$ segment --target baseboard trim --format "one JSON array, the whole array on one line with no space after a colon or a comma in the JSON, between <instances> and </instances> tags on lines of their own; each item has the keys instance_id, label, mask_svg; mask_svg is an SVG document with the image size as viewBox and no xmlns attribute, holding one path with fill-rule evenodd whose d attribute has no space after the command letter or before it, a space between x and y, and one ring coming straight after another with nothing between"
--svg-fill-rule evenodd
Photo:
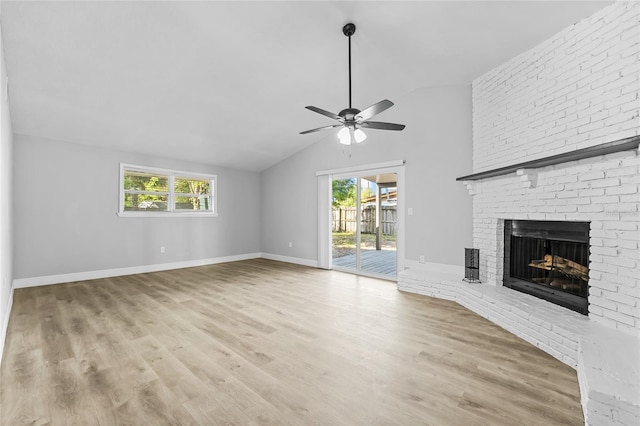
<instances>
[{"instance_id":1,"label":"baseboard trim","mask_svg":"<svg viewBox=\"0 0 640 426\"><path fill-rule=\"evenodd\" d=\"M13 301L14 289L12 288L10 292L9 300L7 304L5 314L1 325L0 334L0 367L2 362L3 356L3 352L6 339L7 329L8 331L8 325L12 308Z\"/></svg>"},{"instance_id":2,"label":"baseboard trim","mask_svg":"<svg viewBox=\"0 0 640 426\"><path fill-rule=\"evenodd\" d=\"M65 274L15 279L13 282L13 288L23 288L64 283L97 279L161 271L201 266L252 259L261 257L261 253L249 253L251 254L236 255L186 261L149 265L82 272Z\"/></svg>"},{"instance_id":3,"label":"baseboard trim","mask_svg":"<svg viewBox=\"0 0 640 426\"><path fill-rule=\"evenodd\" d=\"M318 268L318 261L261 252L240 255L236 255L169 263L158 264L100 270L54 275L14 279L13 282L13 288L24 288L73 282L129 275L185 268L260 258ZM421 269L427 265L407 261L410 267ZM457 272L459 267L453 267Z\"/></svg>"},{"instance_id":4,"label":"baseboard trim","mask_svg":"<svg viewBox=\"0 0 640 426\"><path fill-rule=\"evenodd\" d=\"M312 267L318 268L318 260L311 260L291 257L273 254L267 253L262 253L261 256L262 258L272 260L295 264Z\"/></svg>"},{"instance_id":5,"label":"baseboard trim","mask_svg":"<svg viewBox=\"0 0 640 426\"><path fill-rule=\"evenodd\" d=\"M432 272L440 274L444 273L453 275L460 278L464 277L464 267L456 265L449 264L445 264L430 262L421 263L418 261L409 259L405 259L404 270L409 269L419 271Z\"/></svg>"}]
</instances>

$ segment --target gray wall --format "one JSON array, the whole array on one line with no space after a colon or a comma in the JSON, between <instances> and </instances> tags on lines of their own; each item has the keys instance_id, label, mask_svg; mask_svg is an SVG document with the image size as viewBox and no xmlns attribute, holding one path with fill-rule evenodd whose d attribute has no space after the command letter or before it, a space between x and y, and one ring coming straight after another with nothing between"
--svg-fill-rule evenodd
<instances>
[{"instance_id":1,"label":"gray wall","mask_svg":"<svg viewBox=\"0 0 640 426\"><path fill-rule=\"evenodd\" d=\"M463 247L471 247L472 227L472 200L464 186L454 178L471 173L471 86L425 88L393 100L397 105L375 118L380 121L398 122L408 125L403 132L369 130L365 142L352 148L351 158L345 155L333 132L319 133L300 137L323 139L270 168L262 172L262 227L262 251L271 254L315 261L317 257L317 186L315 172L400 159L406 160L405 173L405 206L413 208L414 214L408 217L404 211L406 242L406 259L417 261L422 254L428 262L463 265ZM329 121L319 116L318 127ZM291 240L293 248L287 247Z\"/></svg>"},{"instance_id":2,"label":"gray wall","mask_svg":"<svg viewBox=\"0 0 640 426\"><path fill-rule=\"evenodd\" d=\"M13 139L10 114L5 82L6 78L4 51L0 29L0 60L1 66L0 89L0 113L1 117L0 128L0 246L0 356L1 359L5 332L8 320L8 309L11 296L11 288L13 276L12 267L13 230L12 223L12 194L11 190L12 172L12 155Z\"/></svg>"},{"instance_id":3,"label":"gray wall","mask_svg":"<svg viewBox=\"0 0 640 426\"><path fill-rule=\"evenodd\" d=\"M76 144L41 139L14 134L14 278L25 278L204 259L260 252L260 193L259 174L204 165L144 156L138 154L98 149ZM218 175L218 217L202 217L134 218L117 216L119 191L119 162ZM166 253L160 253L160 246L166 246Z\"/></svg>"},{"instance_id":4,"label":"gray wall","mask_svg":"<svg viewBox=\"0 0 640 426\"><path fill-rule=\"evenodd\" d=\"M14 135L14 279L204 259L261 252L313 261L317 261L317 194L316 171L402 159L406 159L405 206L414 208L414 216L405 216L406 258L414 261L424 254L428 262L462 265L462 248L471 244L471 197L455 178L471 171L471 111L470 86L418 90L396 100L396 106L379 117L381 121L401 122L408 125L404 132L369 131L366 142L353 148L351 158L345 155L332 134L309 136L323 139L260 174L158 158L149 158L138 154L92 148L76 144ZM117 215L119 162L218 174L219 218L122 218ZM166 246L166 253L160 253L160 246Z\"/></svg>"}]
</instances>

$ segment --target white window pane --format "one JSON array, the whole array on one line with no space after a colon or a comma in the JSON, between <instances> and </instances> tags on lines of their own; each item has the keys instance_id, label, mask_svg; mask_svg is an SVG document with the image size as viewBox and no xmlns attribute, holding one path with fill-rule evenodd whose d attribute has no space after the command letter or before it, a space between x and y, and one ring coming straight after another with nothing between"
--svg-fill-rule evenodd
<instances>
[{"instance_id":1,"label":"white window pane","mask_svg":"<svg viewBox=\"0 0 640 426\"><path fill-rule=\"evenodd\" d=\"M125 194L124 207L124 211L149 211L154 212L163 211L167 211L168 207L167 199L167 195L129 194Z\"/></svg>"},{"instance_id":2,"label":"white window pane","mask_svg":"<svg viewBox=\"0 0 640 426\"><path fill-rule=\"evenodd\" d=\"M176 194L189 194L198 196L199 195L204 195L210 193L210 181L203 179L195 179L184 177L175 177L174 189Z\"/></svg>"},{"instance_id":3,"label":"white window pane","mask_svg":"<svg viewBox=\"0 0 640 426\"><path fill-rule=\"evenodd\" d=\"M151 192L162 192L167 193L169 192L168 185L168 177L162 175L145 172L126 170L124 174L124 189L127 190L146 191Z\"/></svg>"},{"instance_id":4,"label":"white window pane","mask_svg":"<svg viewBox=\"0 0 640 426\"><path fill-rule=\"evenodd\" d=\"M176 196L175 201L175 211L212 211L211 200L209 196L188 197L180 196Z\"/></svg>"}]
</instances>

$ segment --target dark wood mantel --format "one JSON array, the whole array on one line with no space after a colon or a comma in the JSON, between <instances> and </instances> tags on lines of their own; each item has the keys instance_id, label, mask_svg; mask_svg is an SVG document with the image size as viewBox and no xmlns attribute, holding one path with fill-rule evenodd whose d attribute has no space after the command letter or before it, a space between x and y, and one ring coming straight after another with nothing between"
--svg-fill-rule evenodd
<instances>
[{"instance_id":1,"label":"dark wood mantel","mask_svg":"<svg viewBox=\"0 0 640 426\"><path fill-rule=\"evenodd\" d=\"M529 161L499 168L477 173L457 178L456 181L474 181L508 174L516 171L520 169L532 169L555 165L566 162L575 161L622 151L634 150L638 149L640 142L640 136L631 137L619 140L560 154Z\"/></svg>"}]
</instances>

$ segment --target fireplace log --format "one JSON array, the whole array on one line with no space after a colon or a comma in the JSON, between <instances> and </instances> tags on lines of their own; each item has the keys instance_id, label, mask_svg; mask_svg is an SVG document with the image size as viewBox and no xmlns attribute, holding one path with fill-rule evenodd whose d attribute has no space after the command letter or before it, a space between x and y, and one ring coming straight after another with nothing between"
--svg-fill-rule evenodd
<instances>
[{"instance_id":1,"label":"fireplace log","mask_svg":"<svg viewBox=\"0 0 640 426\"><path fill-rule=\"evenodd\" d=\"M581 287L581 285L573 282L571 281L559 279L554 279L548 284L551 286L560 288L564 290L579 290Z\"/></svg>"},{"instance_id":2,"label":"fireplace log","mask_svg":"<svg viewBox=\"0 0 640 426\"><path fill-rule=\"evenodd\" d=\"M550 271L555 270L568 276L578 278L584 281L588 281L588 268L575 262L556 255L552 255L546 254L543 260L533 260L527 265L529 266Z\"/></svg>"}]
</instances>

